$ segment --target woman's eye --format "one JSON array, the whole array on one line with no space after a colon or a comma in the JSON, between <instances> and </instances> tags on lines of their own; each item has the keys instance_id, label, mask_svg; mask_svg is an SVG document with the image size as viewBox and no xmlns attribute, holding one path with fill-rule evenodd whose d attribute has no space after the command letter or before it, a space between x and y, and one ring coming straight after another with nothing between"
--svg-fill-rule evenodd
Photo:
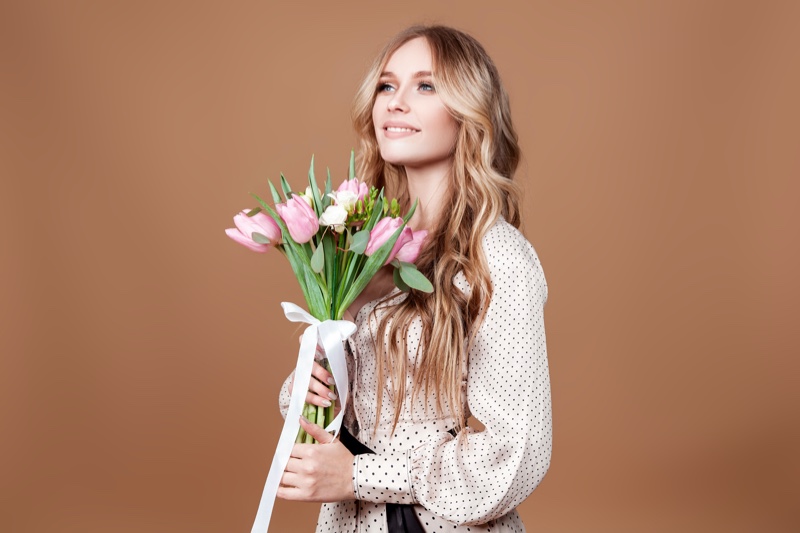
<instances>
[{"instance_id":1,"label":"woman's eye","mask_svg":"<svg viewBox=\"0 0 800 533\"><path fill-rule=\"evenodd\" d=\"M378 92L387 92L393 90L393 88L390 84L386 83L380 83L377 88Z\"/></svg>"},{"instance_id":2,"label":"woman's eye","mask_svg":"<svg viewBox=\"0 0 800 533\"><path fill-rule=\"evenodd\" d=\"M421 82L419 85L420 90L424 91L428 91L432 92L435 91L435 90L432 84L427 82Z\"/></svg>"}]
</instances>

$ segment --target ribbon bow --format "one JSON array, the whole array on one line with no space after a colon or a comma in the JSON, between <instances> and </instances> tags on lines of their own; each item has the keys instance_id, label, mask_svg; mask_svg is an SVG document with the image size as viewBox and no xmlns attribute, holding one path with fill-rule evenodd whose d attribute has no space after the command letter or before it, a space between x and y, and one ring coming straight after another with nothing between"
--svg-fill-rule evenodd
<instances>
[{"instance_id":1,"label":"ribbon bow","mask_svg":"<svg viewBox=\"0 0 800 533\"><path fill-rule=\"evenodd\" d=\"M330 320L320 321L298 306L285 301L282 305L286 317L289 321L309 324L302 336L295 372L290 404L272 462L251 533L262 533L268 530L277 490L300 427L299 422L309 385L318 342L321 344L327 357L338 389L341 402L341 411L325 429L334 432L334 437L338 435L344 416L349 390L348 375L343 343L348 338L356 331L356 326L353 322L342 320Z\"/></svg>"}]
</instances>

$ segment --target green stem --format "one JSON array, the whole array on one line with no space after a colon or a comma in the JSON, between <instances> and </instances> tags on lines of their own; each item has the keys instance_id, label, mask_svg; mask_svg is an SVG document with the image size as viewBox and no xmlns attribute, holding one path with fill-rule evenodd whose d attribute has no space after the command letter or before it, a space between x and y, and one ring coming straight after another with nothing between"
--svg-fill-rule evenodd
<instances>
[{"instance_id":1,"label":"green stem","mask_svg":"<svg viewBox=\"0 0 800 533\"><path fill-rule=\"evenodd\" d=\"M308 416L306 417L308 421L314 423L316 419L316 413L317 407L313 405L308 405ZM315 443L315 440L310 434L306 433L304 440L306 444L311 444Z\"/></svg>"},{"instance_id":2,"label":"green stem","mask_svg":"<svg viewBox=\"0 0 800 533\"><path fill-rule=\"evenodd\" d=\"M331 405L326 408L325 427L326 427L332 422L334 418L335 408L335 401L332 401ZM324 365L330 374L331 371L330 364L327 360ZM335 392L335 385L329 385L328 388L331 392Z\"/></svg>"},{"instance_id":3,"label":"green stem","mask_svg":"<svg viewBox=\"0 0 800 533\"><path fill-rule=\"evenodd\" d=\"M304 443L306 436L306 432L302 427L298 429L298 434L296 438L295 443ZM304 403L302 414L304 418L308 419L308 415L309 405Z\"/></svg>"},{"instance_id":4,"label":"green stem","mask_svg":"<svg viewBox=\"0 0 800 533\"><path fill-rule=\"evenodd\" d=\"M317 407L316 410L316 424L324 429L325 425L325 420L327 408L323 407Z\"/></svg>"}]
</instances>

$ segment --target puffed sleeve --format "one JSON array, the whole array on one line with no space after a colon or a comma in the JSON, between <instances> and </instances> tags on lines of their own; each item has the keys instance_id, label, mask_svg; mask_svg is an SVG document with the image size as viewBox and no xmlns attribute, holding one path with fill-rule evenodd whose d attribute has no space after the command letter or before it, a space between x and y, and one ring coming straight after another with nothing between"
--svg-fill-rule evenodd
<instances>
[{"instance_id":1,"label":"puffed sleeve","mask_svg":"<svg viewBox=\"0 0 800 533\"><path fill-rule=\"evenodd\" d=\"M281 415L285 419L288 411L291 399L291 395L289 391L289 385L292 381L294 376L294 369L284 382L280 390L279 395L279 407Z\"/></svg>"},{"instance_id":2,"label":"puffed sleeve","mask_svg":"<svg viewBox=\"0 0 800 533\"><path fill-rule=\"evenodd\" d=\"M547 284L535 249L513 226L503 224L492 228L483 241L494 291L487 313L469 353L468 366L467 399L470 411L486 428L478 433L468 428L457 439L445 434L437 439L406 452L406 458L395 453L371 457L383 471L396 472L397 486L392 490L370 491L370 500L391 503L409 503L409 499L448 521L458 524L482 524L508 513L530 495L543 479L549 467L552 447L551 396L543 311L547 296ZM357 492L363 500L366 488L356 480ZM408 472L406 480L401 478L404 469Z\"/></svg>"}]
</instances>

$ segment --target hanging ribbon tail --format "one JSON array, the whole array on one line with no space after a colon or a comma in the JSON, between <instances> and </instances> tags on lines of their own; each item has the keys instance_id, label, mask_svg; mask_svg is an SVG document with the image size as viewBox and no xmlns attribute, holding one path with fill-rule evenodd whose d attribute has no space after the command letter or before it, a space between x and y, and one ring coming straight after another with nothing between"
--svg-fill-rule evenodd
<instances>
[{"instance_id":1,"label":"hanging ribbon tail","mask_svg":"<svg viewBox=\"0 0 800 533\"><path fill-rule=\"evenodd\" d=\"M329 432L333 432L334 439L338 434L342 424L349 395L349 380L343 342L355 332L357 326L351 321L334 321L330 320L320 323L318 328L321 342L327 357L333 377L337 387L340 399L340 411L333 420L325 429Z\"/></svg>"},{"instance_id":2,"label":"hanging ribbon tail","mask_svg":"<svg viewBox=\"0 0 800 533\"><path fill-rule=\"evenodd\" d=\"M270 468L251 533L266 533L268 530L277 490L300 428L299 421L303 408L311 377L317 344L321 344L328 358L333 376L339 391L341 410L334 420L326 429L337 435L341 426L349 393L349 383L343 342L355 332L356 326L353 322L341 320L330 320L320 321L295 304L283 301L282 306L287 319L293 322L300 322L310 324L303 333L295 371L291 398L289 407Z\"/></svg>"}]
</instances>

